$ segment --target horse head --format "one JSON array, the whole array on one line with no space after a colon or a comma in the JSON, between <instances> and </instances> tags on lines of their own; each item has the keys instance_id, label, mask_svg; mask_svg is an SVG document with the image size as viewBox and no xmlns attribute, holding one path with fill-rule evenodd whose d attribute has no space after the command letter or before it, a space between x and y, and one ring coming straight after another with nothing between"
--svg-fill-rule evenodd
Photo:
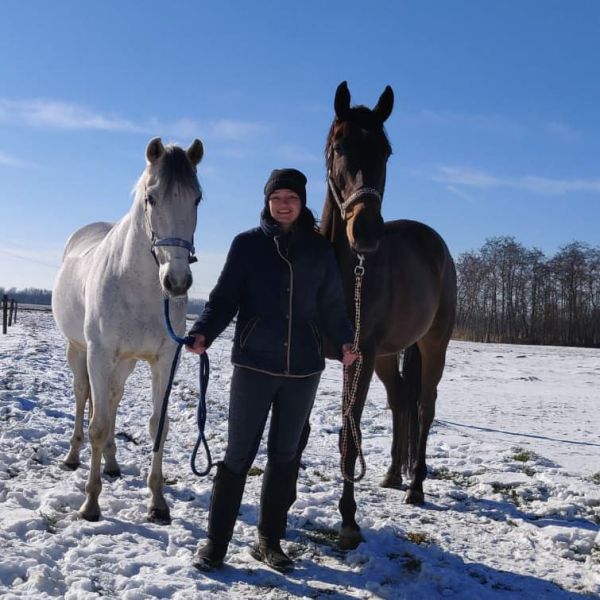
<instances>
[{"instance_id":1,"label":"horse head","mask_svg":"<svg viewBox=\"0 0 600 600\"><path fill-rule=\"evenodd\" d=\"M203 144L196 138L187 150L174 145L164 146L160 138L155 138L149 142L146 151L147 166L138 185L139 201L143 202L145 224L151 243L149 247L159 268L159 280L164 293L171 297L185 296L192 283L190 264L196 260L193 239L197 216L197 207L202 197L202 192L197 178L196 167L203 157Z\"/></svg>"},{"instance_id":2,"label":"horse head","mask_svg":"<svg viewBox=\"0 0 600 600\"><path fill-rule=\"evenodd\" d=\"M383 233L383 220L381 214L381 203L385 184L387 160L391 154L391 148L385 132L383 124L391 113L393 106L393 92L391 87L387 86L373 109L362 106L350 106L351 97L345 80L337 88L334 105L336 116L332 124L328 135L326 151L330 197L338 206L350 246L354 251L362 254L374 252L378 249Z\"/></svg>"}]
</instances>

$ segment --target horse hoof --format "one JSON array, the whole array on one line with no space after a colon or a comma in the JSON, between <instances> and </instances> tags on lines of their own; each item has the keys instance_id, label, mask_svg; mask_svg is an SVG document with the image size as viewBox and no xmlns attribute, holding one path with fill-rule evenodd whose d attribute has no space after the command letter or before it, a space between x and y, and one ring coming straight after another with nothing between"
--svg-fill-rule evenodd
<instances>
[{"instance_id":1,"label":"horse hoof","mask_svg":"<svg viewBox=\"0 0 600 600\"><path fill-rule=\"evenodd\" d=\"M84 513L81 511L79 511L78 514L79 517L89 522L95 522L99 521L100 517L100 514L89 514Z\"/></svg>"},{"instance_id":2,"label":"horse hoof","mask_svg":"<svg viewBox=\"0 0 600 600\"><path fill-rule=\"evenodd\" d=\"M65 471L66 470L74 471L78 469L81 463L79 461L73 462L62 461L62 467Z\"/></svg>"},{"instance_id":3,"label":"horse hoof","mask_svg":"<svg viewBox=\"0 0 600 600\"><path fill-rule=\"evenodd\" d=\"M78 512L79 517L88 521L97 521L100 517L100 506L97 500L86 498L84 502Z\"/></svg>"},{"instance_id":4,"label":"horse hoof","mask_svg":"<svg viewBox=\"0 0 600 600\"><path fill-rule=\"evenodd\" d=\"M401 490L405 487L403 484L402 477L388 473L387 472L380 484L380 487Z\"/></svg>"},{"instance_id":5,"label":"horse hoof","mask_svg":"<svg viewBox=\"0 0 600 600\"><path fill-rule=\"evenodd\" d=\"M163 509L155 508L151 509L148 514L148 521L156 524L163 525L167 525L171 524L171 520L169 508L168 507Z\"/></svg>"},{"instance_id":6,"label":"horse hoof","mask_svg":"<svg viewBox=\"0 0 600 600\"><path fill-rule=\"evenodd\" d=\"M122 474L120 468L115 468L117 469L104 469L103 471L103 475L109 478L120 478Z\"/></svg>"},{"instance_id":7,"label":"horse hoof","mask_svg":"<svg viewBox=\"0 0 600 600\"><path fill-rule=\"evenodd\" d=\"M348 527L344 527L340 530L339 539L339 546L341 550L352 550L357 548L364 540L363 536L360 532L360 529L356 529Z\"/></svg>"},{"instance_id":8,"label":"horse hoof","mask_svg":"<svg viewBox=\"0 0 600 600\"><path fill-rule=\"evenodd\" d=\"M100 512L99 508L89 508L85 502L78 512L78 516L83 519L90 522L97 522L100 518Z\"/></svg>"},{"instance_id":9,"label":"horse hoof","mask_svg":"<svg viewBox=\"0 0 600 600\"><path fill-rule=\"evenodd\" d=\"M406 494L404 501L407 504L417 505L421 505L425 503L424 493L420 491L412 489L409 489Z\"/></svg>"}]
</instances>

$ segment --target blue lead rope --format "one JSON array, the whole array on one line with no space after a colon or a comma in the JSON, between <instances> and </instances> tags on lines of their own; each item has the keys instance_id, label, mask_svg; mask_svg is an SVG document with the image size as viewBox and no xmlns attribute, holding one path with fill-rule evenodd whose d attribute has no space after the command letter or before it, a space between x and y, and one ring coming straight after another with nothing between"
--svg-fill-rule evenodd
<instances>
[{"instance_id":1,"label":"blue lead rope","mask_svg":"<svg viewBox=\"0 0 600 600\"><path fill-rule=\"evenodd\" d=\"M210 368L208 355L205 351L200 357L200 396L197 409L197 418L198 436L191 457L191 469L196 476L204 476L209 473L213 465L211 455L205 435L206 412L206 395L209 379ZM165 299L163 304L165 325L170 336L178 345L172 364L168 383L164 395L158 429L153 449L155 453L159 451L167 412L168 402L180 354L183 345L192 346L194 342L194 336L178 337L175 333L170 322L169 311L169 300ZM196 467L196 457L201 444L205 449L207 460L207 465L205 471L198 471Z\"/></svg>"}]
</instances>

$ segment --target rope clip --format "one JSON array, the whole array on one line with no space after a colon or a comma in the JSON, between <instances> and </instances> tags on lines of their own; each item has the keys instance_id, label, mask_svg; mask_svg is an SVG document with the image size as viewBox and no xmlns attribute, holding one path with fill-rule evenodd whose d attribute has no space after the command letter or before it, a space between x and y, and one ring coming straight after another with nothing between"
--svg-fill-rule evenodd
<instances>
[{"instance_id":1,"label":"rope clip","mask_svg":"<svg viewBox=\"0 0 600 600\"><path fill-rule=\"evenodd\" d=\"M354 274L357 276L363 276L365 272L365 269L363 265L365 258L366 257L362 254L357 254L357 256L359 263L354 269Z\"/></svg>"}]
</instances>

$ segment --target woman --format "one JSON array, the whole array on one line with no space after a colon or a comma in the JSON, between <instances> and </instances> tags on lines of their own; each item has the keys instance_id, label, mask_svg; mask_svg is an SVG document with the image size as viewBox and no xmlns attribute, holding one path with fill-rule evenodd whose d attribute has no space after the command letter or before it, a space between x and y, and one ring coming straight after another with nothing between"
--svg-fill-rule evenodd
<instances>
[{"instance_id":1,"label":"woman","mask_svg":"<svg viewBox=\"0 0 600 600\"><path fill-rule=\"evenodd\" d=\"M347 317L340 275L330 244L316 232L314 216L306 206L306 176L294 169L273 170L264 188L265 202L259 227L240 234L234 239L221 275L201 316L189 332L196 338L191 351L202 354L238 313L232 352L234 370L231 382L227 448L224 460L218 464L214 481L209 515L208 540L197 552L194 565L203 571L221 567L231 538L241 501L247 473L255 458L268 415L272 411L268 442L268 460L263 478L257 543L251 552L255 558L280 571L291 571L292 562L281 549L280 540L284 536L290 499L294 497L298 463L297 457L302 431L311 411L324 362L322 347L322 333L340 349L340 357L347 366L358 357L352 350L353 330Z\"/></svg>"}]
</instances>

